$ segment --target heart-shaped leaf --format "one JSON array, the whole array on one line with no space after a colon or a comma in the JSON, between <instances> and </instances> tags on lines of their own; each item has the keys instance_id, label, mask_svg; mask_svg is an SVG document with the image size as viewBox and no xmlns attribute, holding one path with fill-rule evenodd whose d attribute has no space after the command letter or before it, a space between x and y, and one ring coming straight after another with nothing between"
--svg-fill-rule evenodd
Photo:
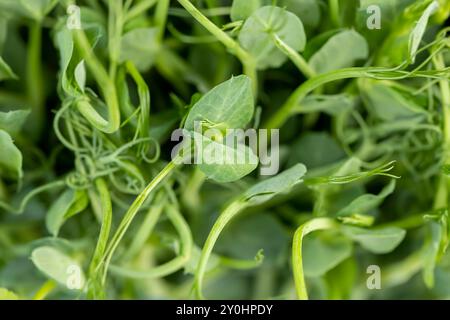
<instances>
[{"instance_id":1,"label":"heart-shaped leaf","mask_svg":"<svg viewBox=\"0 0 450 320\"><path fill-rule=\"evenodd\" d=\"M366 229L357 227L347 226L343 226L342 229L343 233L351 239L357 242L364 248L374 253L379 254L384 254L392 252L403 240L406 234L406 231L400 228L394 227L389 227L381 229Z\"/></svg>"},{"instance_id":2,"label":"heart-shaped leaf","mask_svg":"<svg viewBox=\"0 0 450 320\"><path fill-rule=\"evenodd\" d=\"M74 260L59 250L48 246L44 246L34 249L31 255L31 260L37 268L47 276L62 285L72 289L81 289L85 283L85 277L81 267L78 262Z\"/></svg>"},{"instance_id":3,"label":"heart-shaped leaf","mask_svg":"<svg viewBox=\"0 0 450 320\"><path fill-rule=\"evenodd\" d=\"M212 124L219 124L227 129L237 129L244 128L250 121L253 115L254 109L254 103L251 85L251 80L246 76L242 75L237 77L233 77L229 80L215 87L202 97L191 109L183 127L187 130L194 130L198 121L206 121Z\"/></svg>"},{"instance_id":4,"label":"heart-shaped leaf","mask_svg":"<svg viewBox=\"0 0 450 320\"><path fill-rule=\"evenodd\" d=\"M281 66L288 59L286 55L277 48L274 39L274 34L278 36L281 40L294 50L299 51L303 51L306 44L306 36L303 25L299 17L285 9L273 6L266 6L257 10L247 19L242 28L239 35L239 41L243 48L250 52L256 59L258 68L262 70L269 68L275 68Z\"/></svg>"}]
</instances>

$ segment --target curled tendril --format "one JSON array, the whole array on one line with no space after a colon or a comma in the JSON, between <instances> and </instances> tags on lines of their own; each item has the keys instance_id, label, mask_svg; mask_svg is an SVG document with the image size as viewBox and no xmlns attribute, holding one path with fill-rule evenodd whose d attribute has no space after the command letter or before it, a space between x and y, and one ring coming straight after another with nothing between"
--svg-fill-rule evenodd
<instances>
[{"instance_id":1,"label":"curled tendril","mask_svg":"<svg viewBox=\"0 0 450 320\"><path fill-rule=\"evenodd\" d=\"M442 150L439 151L442 141L442 131L437 127L430 125L419 125L406 132L403 138L403 143L401 147L403 151L401 154L403 164L404 164L407 170L417 177L420 176L423 178L432 176L439 172L442 162Z\"/></svg>"},{"instance_id":2,"label":"curled tendril","mask_svg":"<svg viewBox=\"0 0 450 320\"><path fill-rule=\"evenodd\" d=\"M72 110L72 107L76 101L76 99L67 99L63 104L62 108L56 112L53 124L54 130L57 137L64 146L76 153L83 153L89 152L93 153L95 151L91 142L94 138L95 134L86 124L86 120L80 116L77 111ZM61 119L65 119L65 130L69 137L65 137L61 130ZM78 143L82 145L81 147Z\"/></svg>"},{"instance_id":3,"label":"curled tendril","mask_svg":"<svg viewBox=\"0 0 450 320\"><path fill-rule=\"evenodd\" d=\"M0 201L0 208L1 208L9 212L17 214L20 214L24 212L29 202L36 196L40 194L49 190L59 188L64 186L66 182L59 180L57 180L41 186L34 189L25 196L22 200L17 208L14 207L7 203L3 201Z\"/></svg>"},{"instance_id":4,"label":"curled tendril","mask_svg":"<svg viewBox=\"0 0 450 320\"><path fill-rule=\"evenodd\" d=\"M125 193L132 194L138 194L142 191L146 184L145 180L142 175L138 168L131 163L128 163L117 159L113 162L117 165L119 172L125 172L127 173L120 178L117 173L110 174L110 179L111 181L117 189ZM121 182L119 179L125 180Z\"/></svg>"},{"instance_id":5,"label":"curled tendril","mask_svg":"<svg viewBox=\"0 0 450 320\"><path fill-rule=\"evenodd\" d=\"M354 182L362 179L371 177L376 176L383 176L395 179L401 178L390 173L394 168L396 161L392 161L374 169L368 171L364 171L348 175L342 176L337 176L321 177L305 179L305 184L309 186L319 186L325 184L346 184Z\"/></svg>"},{"instance_id":6,"label":"curled tendril","mask_svg":"<svg viewBox=\"0 0 450 320\"><path fill-rule=\"evenodd\" d=\"M148 158L147 153L149 152L150 148L151 147L147 145L140 149L140 156L143 160L149 164L155 163L160 157L161 150L160 145L155 139L151 138L148 139L152 139L150 141L154 143L154 153L153 157Z\"/></svg>"},{"instance_id":7,"label":"curled tendril","mask_svg":"<svg viewBox=\"0 0 450 320\"><path fill-rule=\"evenodd\" d=\"M60 124L61 118L66 118L66 114L68 111L70 106L73 101L66 101L60 109L56 112L53 124L54 130L57 137L62 144L67 148L75 152L82 152L87 150L85 149L75 145L67 140L62 133L60 128Z\"/></svg>"},{"instance_id":8,"label":"curled tendril","mask_svg":"<svg viewBox=\"0 0 450 320\"><path fill-rule=\"evenodd\" d=\"M133 147L138 146L144 143L149 142L154 142L156 146L157 144L159 150L159 145L155 140L155 139L149 137L147 138L142 138L134 140L123 145L111 153L108 154L99 159L99 162L104 164L116 161L116 159L121 157L121 155ZM157 154L159 158L159 151Z\"/></svg>"},{"instance_id":9,"label":"curled tendril","mask_svg":"<svg viewBox=\"0 0 450 320\"><path fill-rule=\"evenodd\" d=\"M89 188L91 185L91 180L86 176L77 171L71 173L66 177L65 182L67 186L75 190L80 190Z\"/></svg>"}]
</instances>

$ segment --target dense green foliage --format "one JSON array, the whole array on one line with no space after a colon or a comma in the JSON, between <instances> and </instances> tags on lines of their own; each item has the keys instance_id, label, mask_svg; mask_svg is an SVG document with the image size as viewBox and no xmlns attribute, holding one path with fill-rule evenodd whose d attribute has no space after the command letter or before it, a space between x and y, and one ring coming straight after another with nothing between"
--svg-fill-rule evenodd
<instances>
[{"instance_id":1,"label":"dense green foliage","mask_svg":"<svg viewBox=\"0 0 450 320\"><path fill-rule=\"evenodd\" d=\"M172 299L189 298L248 299L355 299L450 298L449 206L450 200L450 29L445 27L450 11L450 0L23 0L0 0L0 299ZM268 178L257 171L258 155L249 146L228 144L204 133L208 130L247 129L280 129L280 174ZM246 159L243 163L184 163L191 150L200 145L204 150L201 161L214 156L211 149ZM182 128L189 138L171 158L174 146L171 133ZM379 267L381 288L372 288L374 266Z\"/></svg>"}]
</instances>

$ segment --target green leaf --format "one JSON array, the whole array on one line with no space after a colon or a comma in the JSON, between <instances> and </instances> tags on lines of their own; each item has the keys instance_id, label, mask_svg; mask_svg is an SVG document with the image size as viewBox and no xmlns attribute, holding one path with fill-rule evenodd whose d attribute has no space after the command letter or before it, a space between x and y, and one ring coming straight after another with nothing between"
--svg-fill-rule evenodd
<instances>
[{"instance_id":1,"label":"green leaf","mask_svg":"<svg viewBox=\"0 0 450 320\"><path fill-rule=\"evenodd\" d=\"M8 290L4 288L0 288L0 301L3 300L19 300L19 298L16 294L11 291Z\"/></svg>"},{"instance_id":2,"label":"green leaf","mask_svg":"<svg viewBox=\"0 0 450 320\"><path fill-rule=\"evenodd\" d=\"M242 75L237 77L233 77L229 80L215 87L202 97L190 110L184 125L185 130L194 130L197 121L205 121L214 125L220 125L228 129L238 129L243 128L249 123L253 116L254 108L254 101L251 86L251 80L246 76Z\"/></svg>"},{"instance_id":3,"label":"green leaf","mask_svg":"<svg viewBox=\"0 0 450 320\"><path fill-rule=\"evenodd\" d=\"M425 116L427 113L413 98L409 98L390 86L374 81L360 81L359 84L367 105L376 117L382 120L389 121L398 120L415 117Z\"/></svg>"},{"instance_id":4,"label":"green leaf","mask_svg":"<svg viewBox=\"0 0 450 320\"><path fill-rule=\"evenodd\" d=\"M303 244L303 260L305 277L318 277L323 275L338 265L352 254L352 243L348 239L334 235L333 238L329 237L313 236L305 238Z\"/></svg>"},{"instance_id":5,"label":"green leaf","mask_svg":"<svg viewBox=\"0 0 450 320\"><path fill-rule=\"evenodd\" d=\"M146 71L153 65L160 47L158 41L159 28L137 28L128 32L122 36L121 43L120 62L124 62L128 60L132 61L135 66L141 71Z\"/></svg>"},{"instance_id":6,"label":"green leaf","mask_svg":"<svg viewBox=\"0 0 450 320\"><path fill-rule=\"evenodd\" d=\"M406 234L406 231L400 228L394 227L388 227L381 229L365 229L356 227L348 226L343 226L342 229L343 233L351 239L359 243L365 249L376 254L384 254L392 252L403 240Z\"/></svg>"},{"instance_id":7,"label":"green leaf","mask_svg":"<svg viewBox=\"0 0 450 320\"><path fill-rule=\"evenodd\" d=\"M284 252L283 251L290 240L286 231L278 220L273 216L266 213L261 213L263 214L243 216L230 224L217 243L217 251L228 257L236 259L253 259L256 253L262 249L264 253L264 262L276 263L277 261Z\"/></svg>"},{"instance_id":8,"label":"green leaf","mask_svg":"<svg viewBox=\"0 0 450 320\"><path fill-rule=\"evenodd\" d=\"M246 202L251 205L257 205L267 201L274 197L276 195L282 193L287 192L294 186L302 182L302 177L306 174L307 168L302 164L297 164L291 168L273 177L258 183L250 188L244 193L244 197Z\"/></svg>"},{"instance_id":9,"label":"green leaf","mask_svg":"<svg viewBox=\"0 0 450 320\"><path fill-rule=\"evenodd\" d=\"M70 287L71 277L77 277L76 282L77 287L80 289L85 285L85 277L81 267L78 262L74 260L59 250L48 246L42 246L34 249L31 255L31 260L38 269L48 277L56 281L63 286Z\"/></svg>"},{"instance_id":10,"label":"green leaf","mask_svg":"<svg viewBox=\"0 0 450 320\"><path fill-rule=\"evenodd\" d=\"M25 10L24 10L27 14L29 16L37 20L41 20L44 16L48 14L59 1L60 0L20 0L18 1Z\"/></svg>"},{"instance_id":11,"label":"green leaf","mask_svg":"<svg viewBox=\"0 0 450 320\"><path fill-rule=\"evenodd\" d=\"M18 79L18 78L12 70L0 56L0 81L8 79Z\"/></svg>"},{"instance_id":12,"label":"green leaf","mask_svg":"<svg viewBox=\"0 0 450 320\"><path fill-rule=\"evenodd\" d=\"M0 8L10 11L16 14L30 18L39 21L43 19L54 7L60 0L2 0L0 3Z\"/></svg>"},{"instance_id":13,"label":"green leaf","mask_svg":"<svg viewBox=\"0 0 450 320\"><path fill-rule=\"evenodd\" d=\"M360 34L353 30L345 30L330 38L311 58L309 61L310 66L318 73L324 73L343 68L354 66L359 60L366 59L369 54L369 50L367 42Z\"/></svg>"},{"instance_id":14,"label":"green leaf","mask_svg":"<svg viewBox=\"0 0 450 320\"><path fill-rule=\"evenodd\" d=\"M296 51L303 51L306 44L306 37L303 25L301 21L296 15L281 8L273 6L265 6L254 12L245 22L239 34L239 41L243 48L256 58L257 68L263 70L269 68L275 68L281 66L288 59L286 55L278 49L275 43L274 35L276 35L291 48Z\"/></svg>"},{"instance_id":15,"label":"green leaf","mask_svg":"<svg viewBox=\"0 0 450 320\"><path fill-rule=\"evenodd\" d=\"M12 135L14 135L18 133L21 129L30 113L30 111L28 110L17 110L13 111L5 112L0 112L0 129L5 131Z\"/></svg>"},{"instance_id":16,"label":"green leaf","mask_svg":"<svg viewBox=\"0 0 450 320\"><path fill-rule=\"evenodd\" d=\"M337 214L338 217L349 217L357 214L361 215L367 213L371 210L376 208L390 195L394 192L396 183L394 179L377 195L369 194L365 194L359 197L354 200L348 205L339 211Z\"/></svg>"},{"instance_id":17,"label":"green leaf","mask_svg":"<svg viewBox=\"0 0 450 320\"><path fill-rule=\"evenodd\" d=\"M316 0L281 0L279 6L282 7L286 7L287 10L297 15L301 20L306 27L315 28L320 24L322 16L320 5L322 4Z\"/></svg>"},{"instance_id":18,"label":"green leaf","mask_svg":"<svg viewBox=\"0 0 450 320\"><path fill-rule=\"evenodd\" d=\"M88 203L88 197L84 191L76 191L72 189L68 189L56 200L50 208L46 216L46 225L47 229L55 238L58 234L60 229L66 220L82 211L87 207Z\"/></svg>"},{"instance_id":19,"label":"green leaf","mask_svg":"<svg viewBox=\"0 0 450 320\"><path fill-rule=\"evenodd\" d=\"M22 155L19 149L15 146L11 137L6 131L0 129L0 150L2 151L0 155L0 175L16 179L20 179L22 176Z\"/></svg>"},{"instance_id":20,"label":"green leaf","mask_svg":"<svg viewBox=\"0 0 450 320\"><path fill-rule=\"evenodd\" d=\"M303 163L310 170L314 168L318 168L330 165L344 159L345 154L334 138L332 138L327 132L307 132L295 142L293 143L289 159L288 165L292 165L295 163ZM328 155L324 158L324 154Z\"/></svg>"},{"instance_id":21,"label":"green leaf","mask_svg":"<svg viewBox=\"0 0 450 320\"><path fill-rule=\"evenodd\" d=\"M55 46L58 48L60 58L59 62L61 75L60 78L60 83L62 88L65 93L72 97L80 97L83 93L85 88L86 72L84 61L77 50L74 50L74 43L71 31L63 25L55 34L54 39ZM85 24L88 26L84 31L93 49L96 46L101 36L101 29L96 25L89 26L89 24Z\"/></svg>"},{"instance_id":22,"label":"green leaf","mask_svg":"<svg viewBox=\"0 0 450 320\"><path fill-rule=\"evenodd\" d=\"M222 231L228 224L234 218L243 210L248 207L261 204L261 203L270 199L278 193L285 192L294 185L299 183L299 179L303 176L306 170L303 165L299 165L280 174L281 178L276 176L262 182L248 189L244 194L239 196L223 210L214 224L203 247L202 253L196 273L195 286L195 290L198 297L202 297L202 285L203 279L208 263L209 258L212 253L214 246ZM289 177L289 181L285 181L284 186L280 186L283 179L287 177L290 174L296 175L294 180Z\"/></svg>"},{"instance_id":23,"label":"green leaf","mask_svg":"<svg viewBox=\"0 0 450 320\"><path fill-rule=\"evenodd\" d=\"M432 1L429 5L425 10L419 20L418 20L416 25L410 36L409 41L409 55L413 62L414 62L418 50L425 34L429 19L439 8L439 3L436 1Z\"/></svg>"},{"instance_id":24,"label":"green leaf","mask_svg":"<svg viewBox=\"0 0 450 320\"><path fill-rule=\"evenodd\" d=\"M316 28L320 22L322 14L321 13L320 4L315 0L278 0L277 5L297 15L306 27ZM244 20L251 16L255 11L263 6L269 6L273 1L271 0L233 0L231 11L231 20L234 21Z\"/></svg>"},{"instance_id":25,"label":"green leaf","mask_svg":"<svg viewBox=\"0 0 450 320\"><path fill-rule=\"evenodd\" d=\"M259 8L260 8L262 4L261 0L233 0L233 2L231 8L231 20L234 21L244 20L248 18L251 14Z\"/></svg>"},{"instance_id":26,"label":"green leaf","mask_svg":"<svg viewBox=\"0 0 450 320\"><path fill-rule=\"evenodd\" d=\"M351 300L353 292L353 288L356 283L358 279L359 273L357 261L355 257L351 257L345 260L341 263L331 270L325 275L325 279L327 283L327 299L332 300Z\"/></svg>"},{"instance_id":27,"label":"green leaf","mask_svg":"<svg viewBox=\"0 0 450 320\"><path fill-rule=\"evenodd\" d=\"M242 144L232 147L222 143L214 141L200 134L196 133L195 132L194 137L197 149L197 161L199 169L209 178L221 183L233 182L240 179L255 170L258 164L258 157L254 155L253 151L248 147Z\"/></svg>"},{"instance_id":28,"label":"green leaf","mask_svg":"<svg viewBox=\"0 0 450 320\"><path fill-rule=\"evenodd\" d=\"M74 77L76 82L80 89L84 92L86 81L86 70L85 65L83 59L76 67L74 71Z\"/></svg>"},{"instance_id":29,"label":"green leaf","mask_svg":"<svg viewBox=\"0 0 450 320\"><path fill-rule=\"evenodd\" d=\"M71 61L74 48L74 45L70 31L66 28L62 28L59 32L57 32L54 38L55 46L59 49L60 62L59 60L61 74L60 79L61 85L64 91L69 94L73 95L77 95L78 91L72 88L70 78L70 73L68 70L70 62Z\"/></svg>"},{"instance_id":30,"label":"green leaf","mask_svg":"<svg viewBox=\"0 0 450 320\"><path fill-rule=\"evenodd\" d=\"M2 19L0 21L0 51L1 53L3 48L8 32L8 19L4 17L2 17ZM0 6L1 8L1 4Z\"/></svg>"}]
</instances>

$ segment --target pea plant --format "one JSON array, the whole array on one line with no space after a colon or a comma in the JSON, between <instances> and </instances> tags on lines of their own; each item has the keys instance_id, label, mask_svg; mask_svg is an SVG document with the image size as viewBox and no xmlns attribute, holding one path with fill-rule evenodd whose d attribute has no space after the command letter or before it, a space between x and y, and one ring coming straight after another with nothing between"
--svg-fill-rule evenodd
<instances>
[{"instance_id":1,"label":"pea plant","mask_svg":"<svg viewBox=\"0 0 450 320\"><path fill-rule=\"evenodd\" d=\"M450 2L443 0L0 0L0 257L0 299L435 299L450 298L449 208L450 194L450 42L448 25ZM261 168L269 152L277 157L279 173L267 177ZM228 142L232 130L245 133L242 138ZM278 135L249 136L249 129Z\"/></svg>"}]
</instances>

